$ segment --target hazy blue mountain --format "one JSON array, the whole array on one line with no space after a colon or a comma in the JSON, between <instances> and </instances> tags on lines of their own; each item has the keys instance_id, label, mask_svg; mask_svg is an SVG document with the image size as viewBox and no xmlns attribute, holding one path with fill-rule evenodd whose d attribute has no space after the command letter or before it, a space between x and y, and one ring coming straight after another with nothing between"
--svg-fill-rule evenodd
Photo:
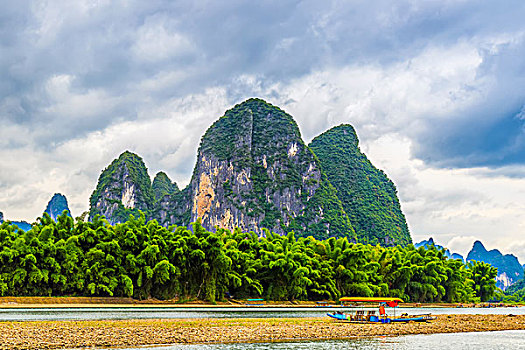
<instances>
[{"instance_id":1,"label":"hazy blue mountain","mask_svg":"<svg viewBox=\"0 0 525 350\"><path fill-rule=\"evenodd\" d=\"M58 216L60 215L66 210L69 216L71 216L67 200L65 196L59 193L55 193L49 202L48 203L45 212L48 213L53 220L56 221Z\"/></svg>"},{"instance_id":2,"label":"hazy blue mountain","mask_svg":"<svg viewBox=\"0 0 525 350\"><path fill-rule=\"evenodd\" d=\"M20 229L24 231L29 231L31 229L32 225L29 223L25 221L12 221L11 223L15 225Z\"/></svg>"},{"instance_id":3,"label":"hazy blue mountain","mask_svg":"<svg viewBox=\"0 0 525 350\"><path fill-rule=\"evenodd\" d=\"M435 246L436 248L444 250L445 255L449 258L452 259L456 259L460 260L465 261L462 255L461 255L457 253L451 253L449 249L444 247L440 245L435 244L435 243L432 237L428 239L430 240L424 240L418 243L413 244L417 248L421 247L425 247L425 249L427 249L431 246Z\"/></svg>"},{"instance_id":4,"label":"hazy blue mountain","mask_svg":"<svg viewBox=\"0 0 525 350\"><path fill-rule=\"evenodd\" d=\"M498 274L496 278L496 284L498 288L505 290L513 284L523 278L524 274L523 269L523 265L520 264L516 256L509 254L503 255L499 250L495 249L488 251L480 241L476 241L473 246L467 257L467 261L482 261L490 264L498 269Z\"/></svg>"},{"instance_id":5,"label":"hazy blue mountain","mask_svg":"<svg viewBox=\"0 0 525 350\"><path fill-rule=\"evenodd\" d=\"M4 222L4 221L8 221L15 225L20 229L24 231L29 231L27 230L31 229L31 224L28 223L24 221L12 221L6 218L4 218L4 215L1 211L0 214L0 224Z\"/></svg>"}]
</instances>

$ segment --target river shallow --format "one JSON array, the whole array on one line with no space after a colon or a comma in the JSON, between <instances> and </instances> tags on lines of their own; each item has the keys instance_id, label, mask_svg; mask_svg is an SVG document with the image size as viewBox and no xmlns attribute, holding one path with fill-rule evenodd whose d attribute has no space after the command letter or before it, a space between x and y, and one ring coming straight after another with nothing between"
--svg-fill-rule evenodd
<instances>
[{"instance_id":1,"label":"river shallow","mask_svg":"<svg viewBox=\"0 0 525 350\"><path fill-rule=\"evenodd\" d=\"M525 349L525 331L498 331L494 332L460 333L445 334L416 335L393 337L381 337L361 339L319 341L289 342L259 343L217 344L177 345L153 347L125 348L118 348L118 350L250 350L254 349L265 350L310 350L314 349L325 350L355 349L368 350L385 350L389 349L410 350L454 350L458 349L471 350L521 349ZM117 350L114 347L107 350Z\"/></svg>"},{"instance_id":2,"label":"river shallow","mask_svg":"<svg viewBox=\"0 0 525 350\"><path fill-rule=\"evenodd\" d=\"M287 317L320 317L325 316L327 312L333 312L337 310L351 311L358 310L377 310L377 308L348 308L334 307L330 308L312 307L285 307L281 308L271 307L258 307L228 308L218 307L180 308L176 307L168 308L135 307L131 308L122 308L102 307L100 308L6 308L0 309L0 321L33 321L82 320L116 320L139 319L169 319L192 318L264 318ZM517 308L401 308L395 308L395 314L407 313L412 314L424 314L429 313L436 314L498 314L505 315L509 314L520 315L525 314L525 307ZM389 315L394 313L393 309L388 309Z\"/></svg>"}]
</instances>

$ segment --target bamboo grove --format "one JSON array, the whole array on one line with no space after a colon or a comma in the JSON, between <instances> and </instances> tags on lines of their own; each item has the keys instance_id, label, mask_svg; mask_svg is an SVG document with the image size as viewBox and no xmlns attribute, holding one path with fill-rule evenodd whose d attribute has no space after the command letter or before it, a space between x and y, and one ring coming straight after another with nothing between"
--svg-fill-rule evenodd
<instances>
[{"instance_id":1,"label":"bamboo grove","mask_svg":"<svg viewBox=\"0 0 525 350\"><path fill-rule=\"evenodd\" d=\"M98 216L90 223L61 214L56 223L45 213L27 233L6 222L0 225L0 296L122 296L143 299L149 298L186 300L200 299L212 302L229 297L235 298L262 297L268 300L334 300L341 296L391 296L414 302L452 302L483 301L491 298L495 290L496 269L484 263L465 265L459 260L449 260L440 250L398 246L391 248L349 243L346 238L332 238L322 241L310 237L296 239L292 233L282 237L266 231L266 237L259 237L255 234L219 229L215 232L208 232L198 222L193 224L192 230L182 227L163 228L155 221L147 222L143 216L112 226L103 218Z\"/></svg>"}]
</instances>

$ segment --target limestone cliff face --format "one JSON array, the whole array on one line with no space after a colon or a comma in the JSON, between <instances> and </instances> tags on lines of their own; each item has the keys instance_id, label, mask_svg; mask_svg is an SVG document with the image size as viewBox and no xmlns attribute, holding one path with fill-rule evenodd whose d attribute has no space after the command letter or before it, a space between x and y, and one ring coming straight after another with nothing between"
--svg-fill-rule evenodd
<instances>
[{"instance_id":1,"label":"limestone cliff face","mask_svg":"<svg viewBox=\"0 0 525 350\"><path fill-rule=\"evenodd\" d=\"M131 213L137 217L139 209L148 215L154 204L154 197L149 176L145 165L141 157L127 151L123 153L104 170L99 178L97 186L90 199L90 219L99 214L105 216L108 221L113 224L126 221Z\"/></svg>"},{"instance_id":2,"label":"limestone cliff face","mask_svg":"<svg viewBox=\"0 0 525 350\"><path fill-rule=\"evenodd\" d=\"M188 186L184 190L176 192L170 195L165 195L156 202L152 217L157 220L161 225L166 226L175 225L188 227L191 222L191 205L190 190Z\"/></svg>"},{"instance_id":3,"label":"limestone cliff face","mask_svg":"<svg viewBox=\"0 0 525 350\"><path fill-rule=\"evenodd\" d=\"M55 193L49 202L45 210L46 214L47 212L53 220L56 221L58 217L59 216L65 211L67 211L68 215L71 216L69 207L68 206L67 198L63 195L59 193Z\"/></svg>"},{"instance_id":4,"label":"limestone cliff face","mask_svg":"<svg viewBox=\"0 0 525 350\"><path fill-rule=\"evenodd\" d=\"M197 162L189 188L190 221L202 219L203 226L210 229L216 226L229 229L239 227L245 231L253 231L261 234L264 227L281 235L294 229L296 234L304 236L311 235L321 238L333 236L346 236L355 239L355 233L336 195L335 190L321 171L318 160L302 140L298 127L292 117L278 108L258 99L250 99L228 111L210 127L202 139L198 154Z\"/></svg>"}]
</instances>

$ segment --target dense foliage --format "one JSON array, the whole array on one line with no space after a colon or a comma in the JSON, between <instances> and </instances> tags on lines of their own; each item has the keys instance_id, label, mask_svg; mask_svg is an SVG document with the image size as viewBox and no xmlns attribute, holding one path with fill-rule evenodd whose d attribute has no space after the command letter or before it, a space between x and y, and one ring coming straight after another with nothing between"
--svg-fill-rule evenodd
<instances>
[{"instance_id":1,"label":"dense foliage","mask_svg":"<svg viewBox=\"0 0 525 350\"><path fill-rule=\"evenodd\" d=\"M350 219L358 237L359 242L372 244L393 245L397 244L404 245L412 243L405 217L401 210L396 188L393 183L384 172L374 167L367 157L359 150L357 134L351 125L340 125L329 130L315 138L309 146L319 159L328 179L337 190L337 195Z\"/></svg>"},{"instance_id":2,"label":"dense foliage","mask_svg":"<svg viewBox=\"0 0 525 350\"><path fill-rule=\"evenodd\" d=\"M146 223L144 215L113 226L97 215L92 222L75 221L64 213L56 223L45 213L28 232L23 232L8 222L0 224L0 295L33 296L130 296L140 299L153 297L163 299L178 297L182 300L196 298L213 302L228 295L238 298L259 296L272 300L311 300L334 299L344 295L363 296L396 296L412 302L462 302L490 298L495 289L490 269L486 278L480 277L486 267L483 263L474 263L467 268L460 260L448 260L438 249L415 248L411 245L391 248L351 243L345 238L332 238L322 241L309 237L296 239L293 233L281 237L266 231L266 237L260 238L255 234L220 229L214 233L206 231L198 222L193 224L193 232L184 227L163 228L154 220Z\"/></svg>"}]
</instances>

